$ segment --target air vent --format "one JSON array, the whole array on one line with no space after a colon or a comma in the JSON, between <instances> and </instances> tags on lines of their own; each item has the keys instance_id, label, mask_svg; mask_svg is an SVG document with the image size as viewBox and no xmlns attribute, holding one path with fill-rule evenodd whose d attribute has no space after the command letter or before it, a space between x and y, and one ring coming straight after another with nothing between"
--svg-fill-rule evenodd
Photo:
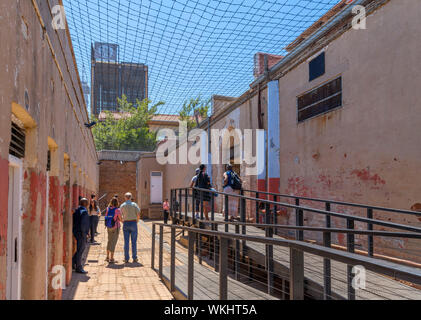
<instances>
[{"instance_id":1,"label":"air vent","mask_svg":"<svg viewBox=\"0 0 421 320\"><path fill-rule=\"evenodd\" d=\"M314 117L328 112L334 109L342 106L342 78L340 77L303 95L298 97L297 105L298 109L298 122L300 122Z\"/></svg>"},{"instance_id":2,"label":"air vent","mask_svg":"<svg viewBox=\"0 0 421 320\"><path fill-rule=\"evenodd\" d=\"M154 176L161 176L161 172L152 172L151 175Z\"/></svg>"},{"instance_id":3,"label":"air vent","mask_svg":"<svg viewBox=\"0 0 421 320\"><path fill-rule=\"evenodd\" d=\"M11 139L9 151L9 154L21 159L25 157L25 131L18 126L14 123L12 123L11 132Z\"/></svg>"},{"instance_id":4,"label":"air vent","mask_svg":"<svg viewBox=\"0 0 421 320\"><path fill-rule=\"evenodd\" d=\"M51 171L51 152L52 151L48 150L47 157L47 172Z\"/></svg>"}]
</instances>

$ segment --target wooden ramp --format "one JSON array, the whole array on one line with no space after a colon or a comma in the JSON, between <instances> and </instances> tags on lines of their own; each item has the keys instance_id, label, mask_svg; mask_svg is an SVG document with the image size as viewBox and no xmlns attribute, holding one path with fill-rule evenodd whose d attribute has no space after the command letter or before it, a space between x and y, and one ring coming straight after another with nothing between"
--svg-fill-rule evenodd
<instances>
[{"instance_id":1,"label":"wooden ramp","mask_svg":"<svg viewBox=\"0 0 421 320\"><path fill-rule=\"evenodd\" d=\"M219 300L219 274L210 267L199 263L197 259L194 260L194 300ZM248 285L240 282L228 277L228 300L278 300L278 299ZM175 297L183 299L187 299L187 295L188 291L187 286L188 260L187 249L177 245L176 252L175 282L176 292ZM163 275L165 284L169 287L170 271L170 245L164 235ZM151 233L153 231L142 221L140 225ZM156 241L159 241L159 234L157 234ZM159 261L157 255L155 261Z\"/></svg>"},{"instance_id":2,"label":"wooden ramp","mask_svg":"<svg viewBox=\"0 0 421 320\"><path fill-rule=\"evenodd\" d=\"M356 299L361 300L421 300L421 290L412 287L395 280L367 270L366 275L366 285L365 289L356 290ZM304 253L304 274L306 282L306 289L312 296L322 298L323 294L323 258L312 254ZM331 277L332 299L347 299L347 265L336 261L331 261ZM274 268L274 272L281 277L288 278L289 272L290 256L289 249L279 246L273 246ZM265 260L265 245L260 243L248 242L246 244L249 257L263 265ZM246 231L247 235L254 236L265 236L264 230L254 227L247 226ZM223 221L223 214L215 214L215 220L219 221ZM235 233L235 227L229 224L229 232ZM225 231L225 226L220 224L219 231ZM274 235L274 238L282 239L281 237Z\"/></svg>"}]
</instances>

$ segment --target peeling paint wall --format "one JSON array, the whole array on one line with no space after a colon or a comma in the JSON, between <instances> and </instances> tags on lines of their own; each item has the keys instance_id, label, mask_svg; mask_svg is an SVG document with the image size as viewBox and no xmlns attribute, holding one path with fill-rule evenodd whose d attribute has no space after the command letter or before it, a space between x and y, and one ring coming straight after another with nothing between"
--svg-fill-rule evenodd
<instances>
[{"instance_id":1,"label":"peeling paint wall","mask_svg":"<svg viewBox=\"0 0 421 320\"><path fill-rule=\"evenodd\" d=\"M89 120L70 41L68 30L53 30L51 24L52 19L51 8L60 3L58 0L47 1L41 0L2 0L0 4L0 38L3 42L0 51L0 163L0 299L5 299L6 281L6 259L3 251L7 246L7 231L8 158L11 130L11 114L24 124L26 131L26 149L23 161L22 224L21 299L61 299L61 290L52 290L51 285L51 274L47 275L54 265L64 265L67 270L66 279L70 282L71 272L71 214L80 195L87 196L98 189L98 178L97 157L91 132L83 126ZM48 179L50 192L47 196L47 153L51 139L56 145L55 171ZM65 153L75 169L65 174ZM44 225L48 219L48 226Z\"/></svg>"},{"instance_id":2,"label":"peeling paint wall","mask_svg":"<svg viewBox=\"0 0 421 320\"><path fill-rule=\"evenodd\" d=\"M279 79L280 97L280 138L281 192L293 195L339 200L409 210L414 203L420 202L420 184L421 150L419 146L421 119L420 107L421 95L421 76L419 72L421 62L417 54L421 49L421 36L418 22L421 16L421 8L416 1L390 1L367 18L367 30L349 30L325 48L326 60L326 74L312 82L308 81L308 63L303 63ZM297 96L335 77L342 75L343 106L336 110L297 124ZM414 249L421 244L418 240L398 241L375 237L375 253L383 253L421 262L421 254ZM405 223L420 227L418 219L408 216L375 212L374 216L388 221ZM307 214L305 224L316 226L324 225L324 217ZM332 210L358 215L366 216L366 212L335 206ZM367 238L357 236L357 247L366 248ZM345 227L344 219L333 219L332 227ZM335 242L345 246L346 240L343 235L333 237ZM282 222L293 222L294 214L289 210ZM311 238L321 239L321 235L306 233ZM365 225L357 223L356 228L365 228Z\"/></svg>"}]
</instances>

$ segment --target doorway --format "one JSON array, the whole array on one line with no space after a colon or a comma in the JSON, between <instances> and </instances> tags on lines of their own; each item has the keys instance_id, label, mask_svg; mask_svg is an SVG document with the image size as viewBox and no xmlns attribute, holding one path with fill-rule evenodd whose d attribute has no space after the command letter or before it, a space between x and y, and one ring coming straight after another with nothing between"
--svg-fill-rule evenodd
<instances>
[{"instance_id":1,"label":"doorway","mask_svg":"<svg viewBox=\"0 0 421 320\"><path fill-rule=\"evenodd\" d=\"M150 195L150 200L151 204L158 204L162 203L162 196L163 194L162 189L163 185L162 176L162 172L151 172Z\"/></svg>"},{"instance_id":2,"label":"doorway","mask_svg":"<svg viewBox=\"0 0 421 320\"><path fill-rule=\"evenodd\" d=\"M14 156L9 155L9 181L8 204L8 228L7 251L7 286L6 299L11 300L20 300L20 290L21 254L21 226L22 204L22 161Z\"/></svg>"}]
</instances>

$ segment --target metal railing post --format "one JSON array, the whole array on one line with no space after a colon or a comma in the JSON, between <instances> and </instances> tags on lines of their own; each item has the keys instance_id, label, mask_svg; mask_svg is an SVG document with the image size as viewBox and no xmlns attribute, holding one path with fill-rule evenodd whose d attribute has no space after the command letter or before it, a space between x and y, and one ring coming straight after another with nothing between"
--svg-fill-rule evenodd
<instances>
[{"instance_id":1,"label":"metal railing post","mask_svg":"<svg viewBox=\"0 0 421 320\"><path fill-rule=\"evenodd\" d=\"M273 252L273 245L267 245L265 246L266 252L266 260L267 282L267 290L268 294L273 295L274 279L274 273ZM270 224L271 219L271 215L270 204L266 202L266 207L265 222L266 224ZM265 236L271 238L273 238L273 229L266 226L265 231Z\"/></svg>"},{"instance_id":2,"label":"metal railing post","mask_svg":"<svg viewBox=\"0 0 421 320\"><path fill-rule=\"evenodd\" d=\"M324 279L324 300L330 300L331 298L331 263L330 259L326 258L323 259ZM323 242L324 246L329 247L331 247L331 233L329 232L324 232L323 235ZM331 219L330 215L326 215L326 228L331 228ZM331 204L327 202L325 205L325 209L326 211L330 211L331 210L330 205Z\"/></svg>"},{"instance_id":3,"label":"metal railing post","mask_svg":"<svg viewBox=\"0 0 421 320\"><path fill-rule=\"evenodd\" d=\"M187 187L185 190L185 212L184 219L187 220L188 220L188 194L189 190Z\"/></svg>"},{"instance_id":4,"label":"metal railing post","mask_svg":"<svg viewBox=\"0 0 421 320\"><path fill-rule=\"evenodd\" d=\"M171 189L170 194L170 215L173 222L174 224L174 222L175 218L174 220L173 209L173 195L174 191L175 190Z\"/></svg>"},{"instance_id":5,"label":"metal railing post","mask_svg":"<svg viewBox=\"0 0 421 320\"><path fill-rule=\"evenodd\" d=\"M278 207L275 203L273 213L273 224L275 224L276 225L278 221L277 220L278 217L277 216ZM276 195L273 197L273 201L276 202L277 202L278 198ZM275 227L274 233L277 234L277 230Z\"/></svg>"},{"instance_id":6,"label":"metal railing post","mask_svg":"<svg viewBox=\"0 0 421 320\"><path fill-rule=\"evenodd\" d=\"M259 223L259 201L256 201L256 205L255 212L256 218L255 216L256 220L256 223ZM259 193L257 191L256 193L256 199L260 198L259 197Z\"/></svg>"},{"instance_id":7,"label":"metal railing post","mask_svg":"<svg viewBox=\"0 0 421 320\"><path fill-rule=\"evenodd\" d=\"M235 279L238 280L239 280L239 269L240 251L240 240L236 239L235 242L235 256L234 263ZM235 233L239 235L240 231L239 225L235 225Z\"/></svg>"},{"instance_id":8,"label":"metal railing post","mask_svg":"<svg viewBox=\"0 0 421 320\"><path fill-rule=\"evenodd\" d=\"M303 212L301 209L297 208L296 209L296 226L303 226ZM304 232L301 230L297 230L296 233L296 240L303 241L304 239ZM299 198L296 198L295 200L296 206L300 206L300 202Z\"/></svg>"},{"instance_id":9,"label":"metal railing post","mask_svg":"<svg viewBox=\"0 0 421 320\"><path fill-rule=\"evenodd\" d=\"M151 257L151 267L154 271L155 267L155 246L156 230L156 226L154 223L152 226L152 240Z\"/></svg>"},{"instance_id":10,"label":"metal railing post","mask_svg":"<svg viewBox=\"0 0 421 320\"><path fill-rule=\"evenodd\" d=\"M214 242L214 262L215 272L219 272L219 256L220 250L219 243L219 239L216 235L215 237ZM217 224L215 224L215 231L218 231L219 225Z\"/></svg>"},{"instance_id":11,"label":"metal railing post","mask_svg":"<svg viewBox=\"0 0 421 320\"><path fill-rule=\"evenodd\" d=\"M170 266L171 264L170 279L170 292L174 292L175 290L175 264L176 250L175 245L176 231L174 227L171 227L171 259Z\"/></svg>"},{"instance_id":12,"label":"metal railing post","mask_svg":"<svg viewBox=\"0 0 421 320\"><path fill-rule=\"evenodd\" d=\"M302 251L290 247L290 300L304 300L304 255Z\"/></svg>"},{"instance_id":13,"label":"metal railing post","mask_svg":"<svg viewBox=\"0 0 421 320\"><path fill-rule=\"evenodd\" d=\"M372 235L368 235L368 255L371 257L375 256L374 255L374 239ZM367 218L372 219L373 219L373 209L371 208L367 208ZM368 230L372 231L373 229L373 224L369 223L368 226L367 224Z\"/></svg>"},{"instance_id":14,"label":"metal railing post","mask_svg":"<svg viewBox=\"0 0 421 320\"><path fill-rule=\"evenodd\" d=\"M227 300L227 280L228 258L228 239L223 237L220 237L220 245L219 266L219 294L220 300Z\"/></svg>"},{"instance_id":15,"label":"metal railing post","mask_svg":"<svg viewBox=\"0 0 421 320\"><path fill-rule=\"evenodd\" d=\"M243 223L247 222L246 221L246 201L244 198L244 190L241 190L241 196L242 196L240 200L240 221ZM246 242L244 239L242 242L242 255L243 261L246 254ZM246 235L246 226L244 225L242 226L241 227L241 233L244 235Z\"/></svg>"},{"instance_id":16,"label":"metal railing post","mask_svg":"<svg viewBox=\"0 0 421 320\"><path fill-rule=\"evenodd\" d=\"M200 191L200 219L203 220L204 218L204 200L203 191Z\"/></svg>"},{"instance_id":17,"label":"metal railing post","mask_svg":"<svg viewBox=\"0 0 421 320\"><path fill-rule=\"evenodd\" d=\"M347 273L348 293L348 300L355 300L355 290L352 284L353 276L353 271L352 273L353 266L351 265L347 265ZM347 237L347 251L353 253L354 253L355 249L355 235L348 232ZM347 219L347 229L349 229L353 230L354 228L354 220L352 219Z\"/></svg>"},{"instance_id":18,"label":"metal railing post","mask_svg":"<svg viewBox=\"0 0 421 320\"><path fill-rule=\"evenodd\" d=\"M161 224L160 228L159 243L159 276L162 280L163 262L163 238L164 234L163 230L163 226Z\"/></svg>"},{"instance_id":19,"label":"metal railing post","mask_svg":"<svg viewBox=\"0 0 421 320\"><path fill-rule=\"evenodd\" d=\"M215 195L212 191L211 196L211 221L214 221L215 219L215 206L214 201ZM214 230L214 226L212 224L212 230Z\"/></svg>"},{"instance_id":20,"label":"metal railing post","mask_svg":"<svg viewBox=\"0 0 421 320\"><path fill-rule=\"evenodd\" d=\"M194 244L196 235L194 232L190 231L188 233L188 280L187 278L188 286L188 300L193 300L194 294Z\"/></svg>"},{"instance_id":21,"label":"metal railing post","mask_svg":"<svg viewBox=\"0 0 421 320\"><path fill-rule=\"evenodd\" d=\"M227 222L229 221L229 207L228 209L229 202L228 195L225 195L224 202L225 204L224 209L225 217L224 221ZM227 223L225 226L225 232L227 232L229 231L229 227Z\"/></svg>"},{"instance_id":22,"label":"metal railing post","mask_svg":"<svg viewBox=\"0 0 421 320\"><path fill-rule=\"evenodd\" d=\"M196 194L197 192L194 188L192 191L192 223L196 222L195 221L196 208L196 204L197 200L196 199Z\"/></svg>"},{"instance_id":23,"label":"metal railing post","mask_svg":"<svg viewBox=\"0 0 421 320\"><path fill-rule=\"evenodd\" d=\"M178 213L178 218L181 219L182 217L182 193L181 188L179 191L178 189L179 197Z\"/></svg>"}]
</instances>

